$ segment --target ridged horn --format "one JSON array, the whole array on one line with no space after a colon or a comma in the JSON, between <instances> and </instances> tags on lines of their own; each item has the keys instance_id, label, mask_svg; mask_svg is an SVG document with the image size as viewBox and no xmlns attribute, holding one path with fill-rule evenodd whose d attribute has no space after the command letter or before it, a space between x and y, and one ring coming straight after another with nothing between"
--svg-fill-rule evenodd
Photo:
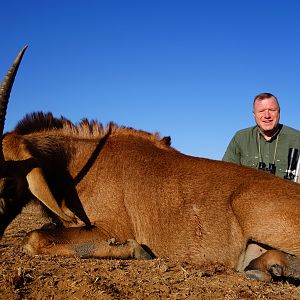
<instances>
[{"instance_id":1,"label":"ridged horn","mask_svg":"<svg viewBox=\"0 0 300 300\"><path fill-rule=\"evenodd\" d=\"M3 160L2 141L3 134L5 121L6 112L9 99L13 84L20 64L23 56L28 46L25 46L19 53L3 80L0 86L0 137L1 141L0 146L1 147L0 152L0 160Z\"/></svg>"}]
</instances>

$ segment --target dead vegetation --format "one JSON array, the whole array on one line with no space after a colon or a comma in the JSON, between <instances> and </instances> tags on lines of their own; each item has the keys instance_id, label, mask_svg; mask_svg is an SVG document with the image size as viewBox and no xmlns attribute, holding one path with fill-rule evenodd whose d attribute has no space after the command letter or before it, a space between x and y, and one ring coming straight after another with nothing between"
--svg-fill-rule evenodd
<instances>
[{"instance_id":1,"label":"dead vegetation","mask_svg":"<svg viewBox=\"0 0 300 300\"><path fill-rule=\"evenodd\" d=\"M42 219L36 209L29 205L13 222L8 228L0 244L0 299L6 300L11 299L98 299L300 299L300 287L289 283L273 283L269 284L261 282L248 280L241 274L217 265L196 266L188 263L179 263L165 259L157 259L149 261L104 260L41 256L31 257L22 252L21 240L28 231L43 225L48 220Z\"/></svg>"}]
</instances>

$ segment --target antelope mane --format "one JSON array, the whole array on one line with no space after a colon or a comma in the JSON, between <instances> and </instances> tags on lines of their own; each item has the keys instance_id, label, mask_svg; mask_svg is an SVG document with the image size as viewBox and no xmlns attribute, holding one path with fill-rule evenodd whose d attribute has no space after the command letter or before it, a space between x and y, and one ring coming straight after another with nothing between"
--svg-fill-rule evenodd
<instances>
[{"instance_id":1,"label":"antelope mane","mask_svg":"<svg viewBox=\"0 0 300 300\"><path fill-rule=\"evenodd\" d=\"M104 128L103 124L95 120L82 119L79 123L75 124L69 120L62 116L60 118L54 117L52 113L48 112L47 113L41 112L34 112L26 115L21 121L19 121L14 130L15 134L20 135L28 135L39 132L52 132L54 131L58 134L80 138L103 138L110 128L112 135L117 135L138 136L149 140L155 143L159 147L172 150L170 137L165 137L161 138L159 133L151 133L141 130L137 130L130 127L119 126L113 122L111 122Z\"/></svg>"}]
</instances>

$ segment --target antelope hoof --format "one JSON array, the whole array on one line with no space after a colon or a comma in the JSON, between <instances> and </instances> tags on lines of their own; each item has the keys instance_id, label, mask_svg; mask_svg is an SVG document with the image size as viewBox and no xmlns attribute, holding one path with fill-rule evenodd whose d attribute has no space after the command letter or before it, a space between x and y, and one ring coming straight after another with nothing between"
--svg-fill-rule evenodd
<instances>
[{"instance_id":1,"label":"antelope hoof","mask_svg":"<svg viewBox=\"0 0 300 300\"><path fill-rule=\"evenodd\" d=\"M267 272L266 272L259 270L246 270L245 273L246 277L250 279L262 281L267 282L271 282L272 278L272 276Z\"/></svg>"},{"instance_id":2,"label":"antelope hoof","mask_svg":"<svg viewBox=\"0 0 300 300\"><path fill-rule=\"evenodd\" d=\"M133 254L133 258L140 260L151 260L152 258L152 256L145 250L144 249L141 245L134 240L130 239L131 240L127 240L128 244L132 247Z\"/></svg>"},{"instance_id":3,"label":"antelope hoof","mask_svg":"<svg viewBox=\"0 0 300 300\"><path fill-rule=\"evenodd\" d=\"M275 264L271 266L270 267L268 271L275 276L278 277L284 276L284 273L283 266L282 266L278 264Z\"/></svg>"}]
</instances>

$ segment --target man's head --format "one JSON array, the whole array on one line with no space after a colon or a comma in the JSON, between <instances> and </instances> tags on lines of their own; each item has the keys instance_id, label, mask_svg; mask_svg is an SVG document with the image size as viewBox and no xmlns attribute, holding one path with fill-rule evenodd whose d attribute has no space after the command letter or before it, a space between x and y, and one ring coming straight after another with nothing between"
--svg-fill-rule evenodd
<instances>
[{"instance_id":1,"label":"man's head","mask_svg":"<svg viewBox=\"0 0 300 300\"><path fill-rule=\"evenodd\" d=\"M269 93L262 93L254 97L253 106L253 113L256 123L260 129L263 135L267 138L271 138L277 130L278 125L280 117L280 108L279 103L276 97Z\"/></svg>"}]
</instances>

